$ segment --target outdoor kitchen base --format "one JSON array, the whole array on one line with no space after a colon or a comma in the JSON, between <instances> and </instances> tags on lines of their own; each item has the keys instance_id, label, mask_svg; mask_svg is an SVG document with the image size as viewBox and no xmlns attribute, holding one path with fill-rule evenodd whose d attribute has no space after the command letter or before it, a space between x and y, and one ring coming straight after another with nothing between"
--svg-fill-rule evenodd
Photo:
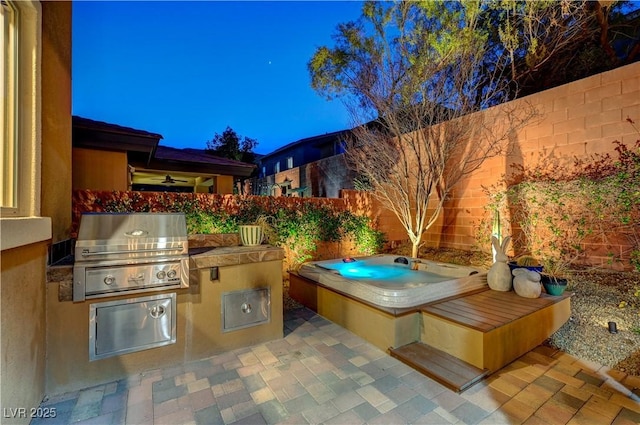
<instances>
[{"instance_id":1,"label":"outdoor kitchen base","mask_svg":"<svg viewBox=\"0 0 640 425\"><path fill-rule=\"evenodd\" d=\"M90 305L107 300L90 300L82 302L58 301L59 282L52 282L47 285L47 325L48 345L46 394L50 396L93 386L160 368L206 358L216 354L277 339L283 337L282 300L282 260L275 260L219 267L217 279L212 281L209 267L191 271L200 277L191 279L189 288L160 291L152 295L176 293L176 342L168 345L90 361L88 347L90 338L88 322L90 315ZM223 294L238 294L242 302L237 303L237 308L247 310L246 304L250 304L252 314L269 307L269 319L256 318L257 322L245 327L246 323L225 332L222 311ZM244 290L247 295L269 293L269 303L261 295L255 301L250 298L244 301ZM124 295L107 299L110 302L130 299L134 297ZM241 313L249 317L249 313Z\"/></svg>"}]
</instances>

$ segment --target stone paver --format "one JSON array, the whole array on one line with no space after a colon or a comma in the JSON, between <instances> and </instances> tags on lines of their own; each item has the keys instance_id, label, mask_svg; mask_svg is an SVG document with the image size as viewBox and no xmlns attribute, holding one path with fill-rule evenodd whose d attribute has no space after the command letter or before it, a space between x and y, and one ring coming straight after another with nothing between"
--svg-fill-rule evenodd
<instances>
[{"instance_id":1,"label":"stone paver","mask_svg":"<svg viewBox=\"0 0 640 425\"><path fill-rule=\"evenodd\" d=\"M34 425L90 424L302 424L449 424L604 424L623 425L640 423L640 379L542 346L533 350L462 394L457 394L405 365L348 331L306 309L285 312L285 338L267 343L228 352L206 359L138 374L125 379L46 399L40 407L55 408L56 418L31 420Z\"/></svg>"}]
</instances>

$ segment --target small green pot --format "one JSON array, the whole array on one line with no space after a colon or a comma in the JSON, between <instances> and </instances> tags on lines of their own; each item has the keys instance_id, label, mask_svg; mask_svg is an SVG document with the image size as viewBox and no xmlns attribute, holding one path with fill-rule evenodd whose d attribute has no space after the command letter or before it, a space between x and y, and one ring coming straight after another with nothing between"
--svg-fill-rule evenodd
<instances>
[{"instance_id":1,"label":"small green pot","mask_svg":"<svg viewBox=\"0 0 640 425\"><path fill-rule=\"evenodd\" d=\"M547 275L542 275L541 282L547 294L554 296L559 296L563 294L566 289L568 282L566 278L557 278L551 277Z\"/></svg>"}]
</instances>

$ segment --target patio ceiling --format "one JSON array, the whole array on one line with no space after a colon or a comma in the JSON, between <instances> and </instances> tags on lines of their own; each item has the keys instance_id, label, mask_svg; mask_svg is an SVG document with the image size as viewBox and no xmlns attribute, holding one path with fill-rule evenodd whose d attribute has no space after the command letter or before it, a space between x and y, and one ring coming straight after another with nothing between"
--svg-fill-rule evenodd
<instances>
[{"instance_id":1,"label":"patio ceiling","mask_svg":"<svg viewBox=\"0 0 640 425\"><path fill-rule=\"evenodd\" d=\"M214 185L216 175L212 174L208 174L181 172L174 172L170 173L165 170L143 170L131 169L131 183L137 185L160 185L170 187L174 186L187 187L204 186L206 187Z\"/></svg>"}]
</instances>

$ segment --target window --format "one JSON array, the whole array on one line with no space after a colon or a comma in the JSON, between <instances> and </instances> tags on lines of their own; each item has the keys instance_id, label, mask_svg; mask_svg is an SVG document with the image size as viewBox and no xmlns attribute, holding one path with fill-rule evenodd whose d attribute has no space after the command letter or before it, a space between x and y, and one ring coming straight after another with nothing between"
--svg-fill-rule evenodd
<instances>
[{"instance_id":1,"label":"window","mask_svg":"<svg viewBox=\"0 0 640 425\"><path fill-rule=\"evenodd\" d=\"M293 167L293 157L288 157L287 160L287 169L292 169Z\"/></svg>"},{"instance_id":2,"label":"window","mask_svg":"<svg viewBox=\"0 0 640 425\"><path fill-rule=\"evenodd\" d=\"M274 173L279 173L280 171L280 163L279 161L275 163L274 168Z\"/></svg>"},{"instance_id":3,"label":"window","mask_svg":"<svg viewBox=\"0 0 640 425\"><path fill-rule=\"evenodd\" d=\"M0 69L0 76L2 80L2 103L0 113L0 129L2 129L2 148L0 152L0 156L2 167L2 196L0 205L3 209L3 215L15 213L18 205L17 187L17 163L16 112L17 108L16 101L17 49L17 29L16 25L17 13L15 6L3 0L1 4L2 33L3 65Z\"/></svg>"},{"instance_id":4,"label":"window","mask_svg":"<svg viewBox=\"0 0 640 425\"><path fill-rule=\"evenodd\" d=\"M265 177L266 175L266 167L264 166L262 166L262 177Z\"/></svg>"},{"instance_id":5,"label":"window","mask_svg":"<svg viewBox=\"0 0 640 425\"><path fill-rule=\"evenodd\" d=\"M40 127L41 29L41 7L39 1L15 1L1 0L1 41L3 62L0 71L2 98L0 113L0 133L1 137L0 162L2 169L0 185L1 231L1 249L6 249L48 239L51 235L50 219L40 218Z\"/></svg>"}]
</instances>

